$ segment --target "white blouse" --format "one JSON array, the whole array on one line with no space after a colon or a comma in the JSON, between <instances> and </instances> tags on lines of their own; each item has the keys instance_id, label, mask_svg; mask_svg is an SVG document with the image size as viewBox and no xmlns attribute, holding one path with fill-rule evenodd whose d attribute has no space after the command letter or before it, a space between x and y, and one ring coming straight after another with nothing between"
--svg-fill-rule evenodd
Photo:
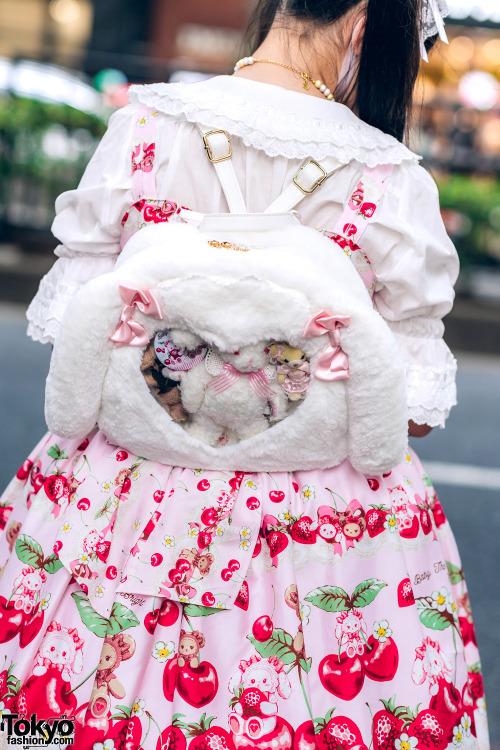
<instances>
[{"instance_id":1,"label":"white blouse","mask_svg":"<svg viewBox=\"0 0 500 750\"><path fill-rule=\"evenodd\" d=\"M200 83L133 86L130 93L131 104L113 114L108 129L77 188L58 197L52 231L61 243L55 250L58 259L43 281L27 312L29 336L44 343L54 341L68 301L82 283L111 270L120 251L121 220L134 202L131 177L133 131L140 105L149 105L160 111L156 134L155 167L158 197L206 214L229 210L213 166L206 157L197 123L225 130L232 136L233 162L249 212L262 212L289 184L305 158L337 157L345 166L298 206L303 223L318 229L333 231L346 203L366 166L396 164L375 218L367 228L361 244L377 277L374 304L393 330L406 365L409 415L416 423L442 426L456 400L456 362L442 338L444 329L441 318L450 311L454 297L453 286L458 274L458 257L441 221L437 188L429 174L419 165L418 158L397 140L362 122L344 105L241 78L221 76Z\"/></svg>"}]
</instances>

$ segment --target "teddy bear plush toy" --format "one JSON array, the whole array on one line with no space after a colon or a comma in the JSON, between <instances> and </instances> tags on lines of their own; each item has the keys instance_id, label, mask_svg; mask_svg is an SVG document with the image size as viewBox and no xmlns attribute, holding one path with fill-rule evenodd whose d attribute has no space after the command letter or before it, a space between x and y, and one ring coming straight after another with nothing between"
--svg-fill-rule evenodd
<instances>
[{"instance_id":1,"label":"teddy bear plush toy","mask_svg":"<svg viewBox=\"0 0 500 750\"><path fill-rule=\"evenodd\" d=\"M88 708L94 717L100 718L106 715L110 708L110 696L120 699L124 698L126 694L125 688L117 678L115 673L121 662L130 659L134 654L136 647L135 639L128 634L121 633L105 636L94 684Z\"/></svg>"},{"instance_id":2,"label":"teddy bear plush toy","mask_svg":"<svg viewBox=\"0 0 500 750\"><path fill-rule=\"evenodd\" d=\"M205 360L182 374L181 385L182 405L190 415L190 423L185 426L191 436L214 447L228 432L238 440L245 440L268 429L270 422L285 418L287 407L287 397L278 385L275 366L269 364L268 349L264 343L243 346L232 353L222 353L215 347L211 347Z\"/></svg>"},{"instance_id":3,"label":"teddy bear plush toy","mask_svg":"<svg viewBox=\"0 0 500 750\"><path fill-rule=\"evenodd\" d=\"M304 398L306 391L310 384L310 364L303 350L292 347L285 342L275 342L269 347L269 351L271 358L271 362L277 363L277 372L278 382L286 393L289 401L298 401Z\"/></svg>"},{"instance_id":4,"label":"teddy bear plush toy","mask_svg":"<svg viewBox=\"0 0 500 750\"><path fill-rule=\"evenodd\" d=\"M141 364L141 370L147 384L150 388L160 404L175 422L185 422L188 417L188 415L182 405L180 391L177 382L164 374L161 361L156 357L154 344L152 341L145 349Z\"/></svg>"}]
</instances>

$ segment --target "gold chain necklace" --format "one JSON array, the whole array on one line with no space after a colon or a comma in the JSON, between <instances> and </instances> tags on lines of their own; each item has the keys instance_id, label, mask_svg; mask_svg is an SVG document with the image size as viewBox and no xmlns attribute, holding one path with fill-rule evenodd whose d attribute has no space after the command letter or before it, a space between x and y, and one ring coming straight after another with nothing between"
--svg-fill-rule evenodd
<instances>
[{"instance_id":1,"label":"gold chain necklace","mask_svg":"<svg viewBox=\"0 0 500 750\"><path fill-rule=\"evenodd\" d=\"M315 80L308 74L292 66L276 61L264 59L260 59L249 56L241 59L237 62L234 68L234 72L237 72L241 69L249 65L256 63L263 63L276 65L289 70L299 75L302 79L304 89L309 90L311 82L329 101L334 101L333 95L328 87L319 79Z\"/></svg>"}]
</instances>

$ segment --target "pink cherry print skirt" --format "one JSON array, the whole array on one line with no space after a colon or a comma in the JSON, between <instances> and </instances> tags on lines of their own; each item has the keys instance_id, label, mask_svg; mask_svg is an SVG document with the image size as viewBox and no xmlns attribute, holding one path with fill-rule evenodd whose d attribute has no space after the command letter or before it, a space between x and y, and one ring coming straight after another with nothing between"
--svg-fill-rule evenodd
<instances>
[{"instance_id":1,"label":"pink cherry print skirt","mask_svg":"<svg viewBox=\"0 0 500 750\"><path fill-rule=\"evenodd\" d=\"M252 750L331 750L488 749L486 711L477 644L466 586L454 539L441 505L414 452L388 475L367 477L355 471L347 461L334 469L294 473L250 474L185 469L149 462L110 443L97 431L80 443L47 435L21 467L0 500L0 656L0 710L11 717L0 734L0 748L19 717L70 720L73 746L79 750Z\"/></svg>"}]
</instances>

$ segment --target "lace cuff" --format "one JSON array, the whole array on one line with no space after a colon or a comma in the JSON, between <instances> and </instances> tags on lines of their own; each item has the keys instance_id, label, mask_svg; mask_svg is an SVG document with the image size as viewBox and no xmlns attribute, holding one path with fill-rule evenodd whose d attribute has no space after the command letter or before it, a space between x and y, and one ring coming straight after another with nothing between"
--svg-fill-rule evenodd
<instances>
[{"instance_id":1,"label":"lace cuff","mask_svg":"<svg viewBox=\"0 0 500 750\"><path fill-rule=\"evenodd\" d=\"M457 403L455 382L457 363L442 337L444 326L441 320L429 318L413 318L408 320L388 323L397 340L406 370L408 409L409 418L417 424L427 424L432 427L443 427L452 407Z\"/></svg>"},{"instance_id":2,"label":"lace cuff","mask_svg":"<svg viewBox=\"0 0 500 750\"><path fill-rule=\"evenodd\" d=\"M78 289L91 279L111 270L115 262L115 257L94 257L62 258L58 259L52 268L41 280L38 291L31 303L26 314L28 321L27 333L33 340L43 343L53 343L55 339L67 305Z\"/></svg>"}]
</instances>

